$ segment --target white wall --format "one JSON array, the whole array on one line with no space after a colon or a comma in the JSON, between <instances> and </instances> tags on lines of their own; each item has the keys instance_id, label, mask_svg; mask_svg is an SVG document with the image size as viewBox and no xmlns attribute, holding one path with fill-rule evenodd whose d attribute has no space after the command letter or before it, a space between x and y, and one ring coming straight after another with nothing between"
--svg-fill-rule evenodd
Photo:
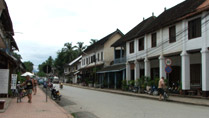
<instances>
[{"instance_id":1,"label":"white wall","mask_svg":"<svg viewBox=\"0 0 209 118\"><path fill-rule=\"evenodd\" d=\"M151 34L156 32L153 32L145 35L145 47L144 45L145 49L142 51L138 51L138 40L139 38L134 39L135 47L135 52L131 54L129 52L129 44L131 41L126 42L126 49L127 61L133 61L137 59L143 59L146 57L150 58L160 56L161 54L164 55L174 53L178 53L184 51L182 50L188 51L192 50L201 49L205 44L208 48L209 46L209 23L204 24L206 23L205 22L209 20L209 16L207 16L204 20L203 18L206 13L207 15L206 11L205 13L199 15L183 21L181 21L175 24L176 28L176 42L170 43L169 42L169 27L173 26L173 25L165 27L156 31L157 35L157 47L151 48ZM202 16L202 26L202 33L201 37L196 38L188 40L188 21L189 21ZM204 38L206 38L206 40L204 43Z\"/></svg>"}]
</instances>

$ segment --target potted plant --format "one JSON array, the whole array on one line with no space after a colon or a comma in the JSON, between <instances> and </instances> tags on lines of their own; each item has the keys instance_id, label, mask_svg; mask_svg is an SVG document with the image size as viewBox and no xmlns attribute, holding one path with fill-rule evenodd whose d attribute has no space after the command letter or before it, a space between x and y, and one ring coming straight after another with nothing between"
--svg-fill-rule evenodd
<instances>
[{"instance_id":1,"label":"potted plant","mask_svg":"<svg viewBox=\"0 0 209 118\"><path fill-rule=\"evenodd\" d=\"M139 87L139 88L138 92L143 93L144 93L144 92L146 85L145 81L145 77L144 76L142 77L137 80L137 84Z\"/></svg>"},{"instance_id":2,"label":"potted plant","mask_svg":"<svg viewBox=\"0 0 209 118\"><path fill-rule=\"evenodd\" d=\"M127 81L126 80L122 80L122 89L123 91L127 91L128 89Z\"/></svg>"}]
</instances>

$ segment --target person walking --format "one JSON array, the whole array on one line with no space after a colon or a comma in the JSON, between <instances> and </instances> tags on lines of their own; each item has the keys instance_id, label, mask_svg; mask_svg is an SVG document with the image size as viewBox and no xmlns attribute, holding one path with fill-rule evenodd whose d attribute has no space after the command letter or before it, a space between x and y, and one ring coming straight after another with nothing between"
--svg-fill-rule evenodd
<instances>
[{"instance_id":1,"label":"person walking","mask_svg":"<svg viewBox=\"0 0 209 118\"><path fill-rule=\"evenodd\" d=\"M26 76L26 81L22 83L22 85L20 86L22 86L26 85L26 89L28 97L28 103L32 103L32 94L34 83L32 79L31 79L29 75Z\"/></svg>"},{"instance_id":2,"label":"person walking","mask_svg":"<svg viewBox=\"0 0 209 118\"><path fill-rule=\"evenodd\" d=\"M34 95L36 95L37 91L37 82L38 84L37 79L34 79L33 77L34 85L34 90L33 88L34 92Z\"/></svg>"},{"instance_id":3,"label":"person walking","mask_svg":"<svg viewBox=\"0 0 209 118\"><path fill-rule=\"evenodd\" d=\"M160 96L159 95L159 100L162 100L162 96L164 93L165 82L164 81L164 77L160 77L162 78L160 79L158 85L158 89Z\"/></svg>"}]
</instances>

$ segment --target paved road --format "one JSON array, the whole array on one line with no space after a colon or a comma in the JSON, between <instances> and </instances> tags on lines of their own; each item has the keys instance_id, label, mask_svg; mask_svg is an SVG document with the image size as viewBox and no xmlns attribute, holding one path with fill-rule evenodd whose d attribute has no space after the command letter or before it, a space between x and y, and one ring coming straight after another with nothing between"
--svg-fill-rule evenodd
<instances>
[{"instance_id":1,"label":"paved road","mask_svg":"<svg viewBox=\"0 0 209 118\"><path fill-rule=\"evenodd\" d=\"M64 86L64 89L60 90L63 97L60 103L59 104L65 109L69 112L74 114L77 115L77 118L209 118L209 107L198 106L181 104L167 102L152 100L141 98L127 96L96 91L66 86Z\"/></svg>"}]
</instances>

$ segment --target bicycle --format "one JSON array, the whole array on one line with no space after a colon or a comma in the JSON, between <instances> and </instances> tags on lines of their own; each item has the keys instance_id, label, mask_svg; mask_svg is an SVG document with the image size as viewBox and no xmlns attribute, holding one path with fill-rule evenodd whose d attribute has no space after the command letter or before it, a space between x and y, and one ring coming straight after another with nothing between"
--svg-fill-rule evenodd
<instances>
[{"instance_id":1,"label":"bicycle","mask_svg":"<svg viewBox=\"0 0 209 118\"><path fill-rule=\"evenodd\" d=\"M19 85L17 85L16 93L17 97L17 103L20 102L21 102L21 100L23 97L23 88Z\"/></svg>"},{"instance_id":2,"label":"bicycle","mask_svg":"<svg viewBox=\"0 0 209 118\"><path fill-rule=\"evenodd\" d=\"M166 101L168 100L169 96L167 93L166 89L163 94L163 100Z\"/></svg>"}]
</instances>

